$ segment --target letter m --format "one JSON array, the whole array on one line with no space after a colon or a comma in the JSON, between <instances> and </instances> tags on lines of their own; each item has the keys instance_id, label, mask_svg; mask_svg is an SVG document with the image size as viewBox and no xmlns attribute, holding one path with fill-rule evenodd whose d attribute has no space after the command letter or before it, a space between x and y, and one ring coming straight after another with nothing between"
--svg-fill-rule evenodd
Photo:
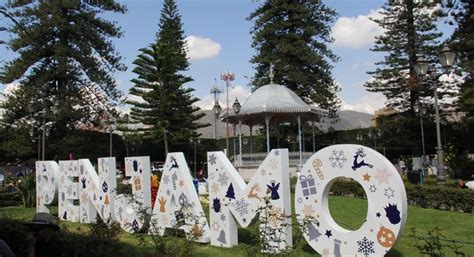
<instances>
[{"instance_id":1,"label":"letter m","mask_svg":"<svg viewBox=\"0 0 474 257\"><path fill-rule=\"evenodd\" d=\"M208 152L209 196L211 235L211 245L230 247L238 244L236 220L243 227L247 227L258 213L259 214L260 226L260 232L264 235L266 242L263 252L279 252L292 246L291 217L288 149L273 149L256 171L247 185L223 152Z\"/></svg>"}]
</instances>

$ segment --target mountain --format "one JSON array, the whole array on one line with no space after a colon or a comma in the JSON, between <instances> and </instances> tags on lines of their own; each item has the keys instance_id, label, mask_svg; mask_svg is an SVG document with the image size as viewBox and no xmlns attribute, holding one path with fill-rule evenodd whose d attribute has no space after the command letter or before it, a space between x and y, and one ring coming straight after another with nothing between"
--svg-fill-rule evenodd
<instances>
[{"instance_id":1,"label":"mountain","mask_svg":"<svg viewBox=\"0 0 474 257\"><path fill-rule=\"evenodd\" d=\"M340 117L338 122L334 125L336 130L347 130L359 128L364 128L373 126L374 123L373 118L374 116L371 114L360 112L346 110L348 111L340 111L339 114ZM205 124L209 124L209 126L198 130L202 138L214 138L214 115L212 110L200 110L206 115L201 118L199 122ZM226 122L218 122L217 126L218 138L223 138L226 134ZM317 126L326 131L330 124L323 123L316 123ZM249 128L246 126L242 126L242 131L245 135L249 135ZM232 136L233 134L233 128L231 124L229 124L229 135ZM255 136L259 128L255 126L253 133Z\"/></svg>"}]
</instances>

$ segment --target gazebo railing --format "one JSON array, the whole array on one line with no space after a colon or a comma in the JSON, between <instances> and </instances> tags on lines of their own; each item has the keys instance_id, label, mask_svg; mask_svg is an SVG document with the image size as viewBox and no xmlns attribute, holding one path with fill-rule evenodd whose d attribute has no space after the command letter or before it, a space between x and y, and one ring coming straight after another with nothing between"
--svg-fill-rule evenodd
<instances>
[{"instance_id":1,"label":"gazebo railing","mask_svg":"<svg viewBox=\"0 0 474 257\"><path fill-rule=\"evenodd\" d=\"M236 163L237 166L259 166L267 156L269 154L265 152L261 152L259 153L243 153L242 156L242 163L243 164L239 165L238 161ZM299 163L299 152L289 152L289 165L291 166L298 165ZM312 152L302 152L302 164L304 164L313 154ZM237 156L237 160L238 160L240 159L238 154Z\"/></svg>"}]
</instances>

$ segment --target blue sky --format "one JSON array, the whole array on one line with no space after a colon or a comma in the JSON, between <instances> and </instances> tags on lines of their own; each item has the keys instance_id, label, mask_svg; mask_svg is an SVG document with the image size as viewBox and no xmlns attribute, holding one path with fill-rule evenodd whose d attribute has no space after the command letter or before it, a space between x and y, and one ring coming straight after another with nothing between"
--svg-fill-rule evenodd
<instances>
[{"instance_id":1,"label":"blue sky","mask_svg":"<svg viewBox=\"0 0 474 257\"><path fill-rule=\"evenodd\" d=\"M219 79L220 74L227 70L233 71L235 75L234 88L230 90L231 99L238 97L242 102L250 92L249 79L254 72L249 61L254 52L251 46L252 40L250 32L252 22L247 21L246 17L261 4L257 1L247 0L184 0L178 2L179 11L182 16L183 28L186 36L189 36L190 60L191 65L187 73L193 77L194 81L186 85L195 89L194 95L202 100L197 104L204 109L211 107L213 99L209 93L216 80L219 86L224 89L224 82ZM374 62L381 60L383 55L370 52L369 48L373 46L373 36L382 33L381 29L367 17L374 17L385 1L377 0L326 0L325 3L336 10L340 14L332 25L335 41L331 46L334 52L340 57L341 61L334 64L333 74L335 79L342 87L339 97L343 100L343 109L355 110L372 113L383 106L384 100L383 95L366 92L362 84L371 77L365 73L374 69ZM136 57L140 48L145 47L153 41L158 28L158 24L163 1L153 0L118 1L127 5L128 11L126 15L107 14L106 17L116 21L121 26L125 36L114 40L116 48L124 58L124 62L128 68L126 72L114 74L121 88L125 93L133 84L129 81L135 76L132 72L133 66L132 62ZM0 61L10 60L14 55L7 51L4 47L0 47ZM452 29L441 23L441 30L449 35ZM9 85L1 85L0 90L4 90ZM6 35L2 32L0 39L6 39ZM225 101L222 93L221 102Z\"/></svg>"}]
</instances>

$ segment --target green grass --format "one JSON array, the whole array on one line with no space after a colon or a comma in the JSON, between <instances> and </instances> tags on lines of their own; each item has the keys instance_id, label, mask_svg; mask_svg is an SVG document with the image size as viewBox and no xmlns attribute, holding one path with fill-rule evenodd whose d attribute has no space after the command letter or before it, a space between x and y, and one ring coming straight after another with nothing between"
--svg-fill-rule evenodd
<instances>
[{"instance_id":1,"label":"green grass","mask_svg":"<svg viewBox=\"0 0 474 257\"><path fill-rule=\"evenodd\" d=\"M472 244L463 243L464 247L461 249L470 256L474 256L474 214L461 213L418 208L409 206L408 211L408 220L402 237L397 244L386 256L392 257L403 256L411 257L420 255L413 245L415 241L411 234L412 229L415 228L422 235L426 235L427 231L438 227L447 239L468 242ZM362 223L367 211L367 200L344 197L330 196L330 208L333 218L342 226L346 228L358 228ZM248 245L252 245L256 231L256 225L254 224L246 229L239 228L239 245L232 248L223 248L211 246L210 244L196 244L195 250L197 256L245 256L246 250ZM4 217L8 217L16 219L30 220L34 214L35 210L18 207L9 207L5 208L0 208L0 218ZM316 253L302 237L294 246L293 252L294 256L315 256ZM120 235L120 240L124 243L125 247L140 247L135 236L124 232ZM83 233L87 230L85 224L71 223L63 223L60 225L64 228L74 232ZM293 236L297 235L295 226L293 229ZM54 213L58 210L52 207L52 212ZM446 256L454 256L452 253Z\"/></svg>"}]
</instances>

